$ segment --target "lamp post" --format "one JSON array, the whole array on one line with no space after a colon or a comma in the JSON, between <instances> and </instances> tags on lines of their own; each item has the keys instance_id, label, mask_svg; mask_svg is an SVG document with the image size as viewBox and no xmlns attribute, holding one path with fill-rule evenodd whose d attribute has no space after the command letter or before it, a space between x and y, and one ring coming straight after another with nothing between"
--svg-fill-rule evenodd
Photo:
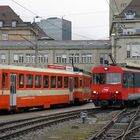
<instances>
[{"instance_id":1,"label":"lamp post","mask_svg":"<svg viewBox=\"0 0 140 140\"><path fill-rule=\"evenodd\" d=\"M36 27L35 23L36 25L35 20L35 19L40 18L42 18L40 16L36 16L33 18L33 22L35 26L34 25L35 31L35 43L34 47L35 53L35 67L37 67L37 65L38 61L37 63L38 57L38 41L37 43L38 39L38 31L36 31L35 25Z\"/></svg>"},{"instance_id":2,"label":"lamp post","mask_svg":"<svg viewBox=\"0 0 140 140\"><path fill-rule=\"evenodd\" d=\"M38 57L38 47L37 42L36 40L34 51L35 49L35 67L37 67L37 65L38 61L37 63Z\"/></svg>"}]
</instances>

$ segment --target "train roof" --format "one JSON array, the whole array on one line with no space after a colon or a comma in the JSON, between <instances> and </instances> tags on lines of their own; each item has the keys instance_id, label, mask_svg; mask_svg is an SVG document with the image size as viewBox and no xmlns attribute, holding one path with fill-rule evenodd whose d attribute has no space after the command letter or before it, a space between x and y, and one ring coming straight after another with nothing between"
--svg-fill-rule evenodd
<instances>
[{"instance_id":1,"label":"train roof","mask_svg":"<svg viewBox=\"0 0 140 140\"><path fill-rule=\"evenodd\" d=\"M97 66L92 69L92 73L95 72L93 73L98 73L102 72L105 68L109 68L111 71L116 72L130 71L133 72L140 72L140 65L138 64L128 63L124 65L119 65L111 66L111 65Z\"/></svg>"},{"instance_id":2,"label":"train roof","mask_svg":"<svg viewBox=\"0 0 140 140\"><path fill-rule=\"evenodd\" d=\"M32 72L30 71L43 72L54 73L58 74L56 73L68 74L72 74L85 75L89 75L89 74L79 71L64 70L59 69L45 68L30 67L21 66L9 65L4 65L0 64L0 70L17 70L28 71Z\"/></svg>"},{"instance_id":3,"label":"train roof","mask_svg":"<svg viewBox=\"0 0 140 140\"><path fill-rule=\"evenodd\" d=\"M63 70L53 69L47 68L43 68L29 67L21 66L7 65L0 65L0 69L2 70L6 69L11 70L15 70L30 71L42 72L57 73L70 74L74 74L74 72L73 71Z\"/></svg>"}]
</instances>

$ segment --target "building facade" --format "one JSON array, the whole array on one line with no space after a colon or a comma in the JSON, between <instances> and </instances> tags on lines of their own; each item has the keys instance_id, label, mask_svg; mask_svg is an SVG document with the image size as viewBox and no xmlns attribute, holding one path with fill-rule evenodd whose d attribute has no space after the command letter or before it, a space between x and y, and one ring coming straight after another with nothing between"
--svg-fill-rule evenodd
<instances>
[{"instance_id":1,"label":"building facade","mask_svg":"<svg viewBox=\"0 0 140 140\"><path fill-rule=\"evenodd\" d=\"M9 41L13 40L17 40L17 41L21 40L25 41L26 40L33 41L39 39L45 38L46 39L52 39L34 22L33 23L27 22L23 22L21 18L8 6L0 6L0 40L5 41L9 40Z\"/></svg>"},{"instance_id":2,"label":"building facade","mask_svg":"<svg viewBox=\"0 0 140 140\"><path fill-rule=\"evenodd\" d=\"M111 29L112 21L114 20L115 16L119 15L130 3L132 0L110 0L110 4L109 2L110 6L109 5L110 9L110 14L109 19L110 27Z\"/></svg>"},{"instance_id":3,"label":"building facade","mask_svg":"<svg viewBox=\"0 0 140 140\"><path fill-rule=\"evenodd\" d=\"M112 26L111 24L110 32L112 39L112 53L118 64L119 63L125 63L129 62L136 63L140 63L140 1L138 0L132 0L122 12L115 16L115 17L112 21Z\"/></svg>"},{"instance_id":4,"label":"building facade","mask_svg":"<svg viewBox=\"0 0 140 140\"><path fill-rule=\"evenodd\" d=\"M57 41L50 40L46 41L39 41L34 45L26 41L1 41L0 44L0 64L17 65L27 66L46 67L48 63L49 64L67 65L72 66L72 60L75 67L76 66L85 70L91 71L92 68L97 65L103 65L110 61L109 54L111 51L110 41L104 40L97 40L99 41L93 40L87 40L75 41L77 40L71 41ZM37 48L34 47L37 45Z\"/></svg>"},{"instance_id":5,"label":"building facade","mask_svg":"<svg viewBox=\"0 0 140 140\"><path fill-rule=\"evenodd\" d=\"M44 19L37 23L38 24L40 28L42 28L45 33L49 35L47 36L49 36L55 40L71 40L71 26L72 26L70 21L66 20L62 18L62 19L54 17L55 18L49 18L45 20L46 19Z\"/></svg>"},{"instance_id":6,"label":"building facade","mask_svg":"<svg viewBox=\"0 0 140 140\"><path fill-rule=\"evenodd\" d=\"M0 40L26 40L24 39L31 40L35 40L36 38L36 32L34 28L33 28L31 23L23 22L21 18L8 6L0 6Z\"/></svg>"}]
</instances>

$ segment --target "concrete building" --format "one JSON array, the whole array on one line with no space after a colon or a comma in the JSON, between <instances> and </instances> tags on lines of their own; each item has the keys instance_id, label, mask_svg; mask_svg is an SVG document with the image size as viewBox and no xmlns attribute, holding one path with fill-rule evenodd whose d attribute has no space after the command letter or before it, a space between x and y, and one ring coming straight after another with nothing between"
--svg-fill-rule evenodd
<instances>
[{"instance_id":1,"label":"concrete building","mask_svg":"<svg viewBox=\"0 0 140 140\"><path fill-rule=\"evenodd\" d=\"M29 42L25 41L0 41L0 63L2 64L15 65L34 66L41 67L46 67L48 63L49 64L70 65L71 67L72 63L72 59L74 64L74 65L85 70L91 71L92 68L97 65L103 65L110 61L109 54L111 51L110 41L104 40L88 40L60 41L46 40L48 41L38 41L37 44L33 43L38 46L37 47L36 49L35 46ZM35 65L35 57L37 57L37 65Z\"/></svg>"},{"instance_id":2,"label":"concrete building","mask_svg":"<svg viewBox=\"0 0 140 140\"><path fill-rule=\"evenodd\" d=\"M119 15L129 4L132 0L110 0L110 19L109 17L110 29L111 27L113 19L114 21L115 16Z\"/></svg>"},{"instance_id":3,"label":"concrete building","mask_svg":"<svg viewBox=\"0 0 140 140\"><path fill-rule=\"evenodd\" d=\"M21 18L8 6L0 6L0 40L24 40L26 39L31 40L35 40L36 34L35 30L33 28L30 23L23 22Z\"/></svg>"},{"instance_id":4,"label":"concrete building","mask_svg":"<svg viewBox=\"0 0 140 140\"><path fill-rule=\"evenodd\" d=\"M45 20L46 19L44 19L37 23L40 27L41 28L42 28L45 33L49 35L47 36L49 36L55 40L71 40L71 22L62 18L62 19L54 17L55 18L49 18Z\"/></svg>"},{"instance_id":5,"label":"concrete building","mask_svg":"<svg viewBox=\"0 0 140 140\"><path fill-rule=\"evenodd\" d=\"M129 62L136 63L140 63L140 0L132 0L126 7L122 12L117 15L116 14L112 22L110 30L110 34L112 38L112 53L118 64L119 63L124 63Z\"/></svg>"},{"instance_id":6,"label":"concrete building","mask_svg":"<svg viewBox=\"0 0 140 140\"><path fill-rule=\"evenodd\" d=\"M29 22L23 22L21 18L8 6L0 6L0 40L24 40L22 41L27 40L31 41L43 38L50 39L48 35L47 34L43 32L43 30L34 23L33 24Z\"/></svg>"}]
</instances>

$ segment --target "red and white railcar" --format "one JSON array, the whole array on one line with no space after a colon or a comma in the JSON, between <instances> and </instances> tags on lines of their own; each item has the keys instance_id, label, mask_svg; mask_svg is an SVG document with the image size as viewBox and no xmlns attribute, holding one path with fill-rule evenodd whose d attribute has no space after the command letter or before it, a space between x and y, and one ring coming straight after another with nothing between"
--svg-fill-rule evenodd
<instances>
[{"instance_id":1,"label":"red and white railcar","mask_svg":"<svg viewBox=\"0 0 140 140\"><path fill-rule=\"evenodd\" d=\"M139 103L140 101L140 70L137 68L126 66L127 67L115 66L99 66L92 69L92 83L91 88L92 92L91 94L91 98L96 106L100 106L104 107L111 106L124 106L125 104L134 103Z\"/></svg>"},{"instance_id":2,"label":"red and white railcar","mask_svg":"<svg viewBox=\"0 0 140 140\"><path fill-rule=\"evenodd\" d=\"M4 65L0 65L0 110L9 110L7 111L22 109L26 108L39 107L48 108L52 105L57 104L66 104L64 103L70 104L68 103L83 102L89 100L91 95L90 84L91 76L83 73L79 72L70 71L62 69L46 68L47 69L39 68L26 67L18 66Z\"/></svg>"}]
</instances>

